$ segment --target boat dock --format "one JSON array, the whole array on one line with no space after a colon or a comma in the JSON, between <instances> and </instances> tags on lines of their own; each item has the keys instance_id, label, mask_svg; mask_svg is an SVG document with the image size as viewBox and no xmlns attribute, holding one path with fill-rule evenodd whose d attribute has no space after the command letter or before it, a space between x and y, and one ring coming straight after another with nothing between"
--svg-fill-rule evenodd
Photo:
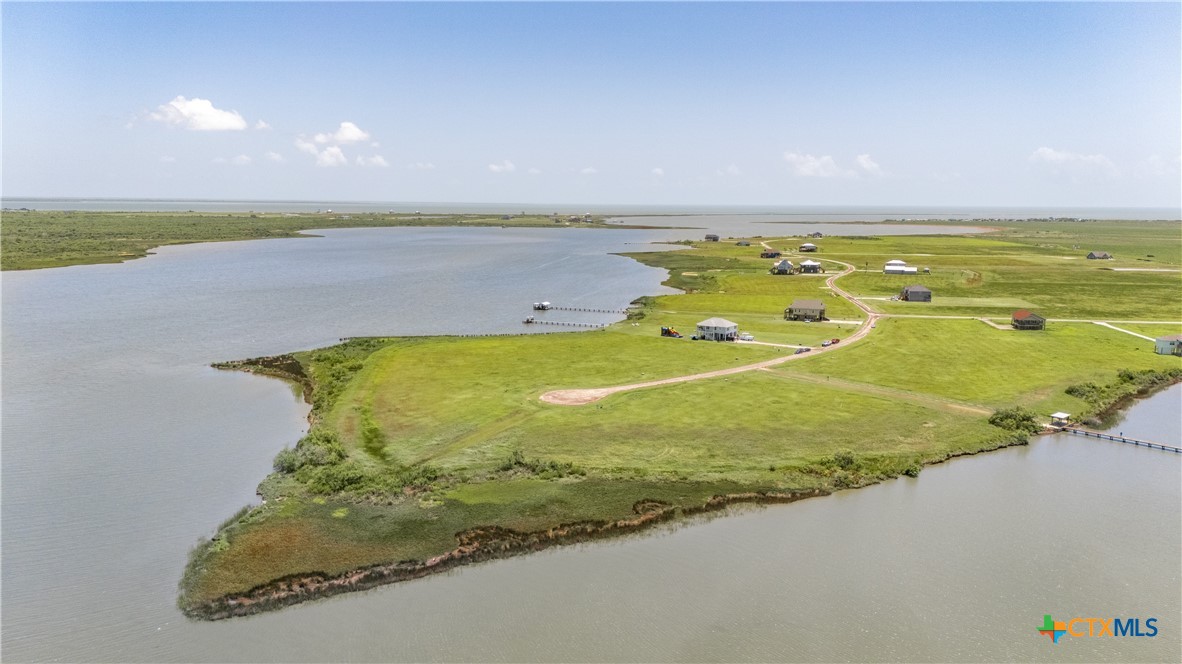
<instances>
[{"instance_id":1,"label":"boat dock","mask_svg":"<svg viewBox=\"0 0 1182 664\"><path fill-rule=\"evenodd\" d=\"M556 321L539 320L532 316L523 319L523 324L549 325L560 326L567 326L593 328L602 328L607 326L603 323L562 322Z\"/></svg>"},{"instance_id":2,"label":"boat dock","mask_svg":"<svg viewBox=\"0 0 1182 664\"><path fill-rule=\"evenodd\" d=\"M1072 426L1062 426L1057 428L1062 432L1069 433L1118 442L1178 453L1182 454L1182 448L1149 441L1094 431Z\"/></svg>"},{"instance_id":3,"label":"boat dock","mask_svg":"<svg viewBox=\"0 0 1182 664\"><path fill-rule=\"evenodd\" d=\"M537 311L544 311L548 310L576 312L599 313L603 313L621 315L628 315L628 310L618 310L597 308L579 307L573 307L553 305L548 302L543 302L539 303L534 303L533 308Z\"/></svg>"}]
</instances>

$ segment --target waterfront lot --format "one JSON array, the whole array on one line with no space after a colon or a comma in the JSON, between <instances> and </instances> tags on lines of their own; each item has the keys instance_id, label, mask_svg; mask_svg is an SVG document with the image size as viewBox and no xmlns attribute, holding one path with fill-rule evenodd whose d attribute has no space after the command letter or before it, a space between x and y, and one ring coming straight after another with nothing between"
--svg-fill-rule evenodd
<instances>
[{"instance_id":1,"label":"waterfront lot","mask_svg":"<svg viewBox=\"0 0 1182 664\"><path fill-rule=\"evenodd\" d=\"M1094 394L1120 395L1118 371L1179 371L1182 359L1155 355L1149 341L1088 321L1133 318L1125 327L1154 334L1178 330L1177 273L1106 270L1080 258L1074 248L1047 241L1039 233L1008 232L1004 238L940 237L825 239L820 256L827 275L772 276L758 248L704 242L691 251L629 254L639 261L671 271L667 283L687 292L639 300L628 319L605 330L574 334L465 338L447 337L360 340L295 356L314 383L313 402L318 429L339 437L345 460L276 473L263 485L269 504L231 522L211 547L196 552L181 601L196 604L298 572L339 573L369 564L424 559L451 551L459 532L488 525L527 533L585 521L608 522L634 516L633 507L644 500L691 510L717 494L828 491L918 472L922 465L1023 441L1027 435L989 424L992 412L1021 405L1042 416L1057 409L1088 416L1108 406ZM932 305L868 299L862 303L883 315L865 338L822 353L795 355L790 347L689 341L697 321L714 316L729 318L764 343L817 346L822 339L847 337L869 316L857 303L835 295L825 281L845 268L917 254L933 275L896 277L854 270L834 283L854 295L889 296L899 278L927 284L937 293ZM789 358L774 368L627 391L578 407L545 404L538 397L551 390L610 387ZM1084 320L1049 323L1045 331L1022 332L994 327L976 318L995 318L1005 327L1012 307L1022 304L1048 317ZM798 298L823 300L829 316L849 323L807 323L783 321L783 308ZM1178 231L1176 225L1129 224L1136 242ZM1095 383L1091 400L1063 391L1079 383ZM675 326L686 338L660 338L660 326ZM798 238L763 240L775 247L793 247ZM1150 257L1154 269L1175 269L1162 257Z\"/></svg>"}]
</instances>

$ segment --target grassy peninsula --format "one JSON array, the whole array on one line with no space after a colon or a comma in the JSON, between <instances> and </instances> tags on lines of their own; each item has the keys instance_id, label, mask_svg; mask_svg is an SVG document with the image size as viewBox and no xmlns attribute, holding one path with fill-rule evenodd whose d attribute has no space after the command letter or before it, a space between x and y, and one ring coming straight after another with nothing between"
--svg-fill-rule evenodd
<instances>
[{"instance_id":1,"label":"grassy peninsula","mask_svg":"<svg viewBox=\"0 0 1182 664\"><path fill-rule=\"evenodd\" d=\"M231 516L210 541L194 550L181 584L180 607L193 618L218 619L427 574L464 563L623 532L735 502L788 501L921 472L923 465L1026 441L1050 411L1065 410L1081 418L1100 415L1115 402L1182 378L1182 358L1156 355L1149 337L1182 332L1182 227L1176 223L1046 223L1012 225L991 236L828 238L816 240L827 274L771 275L759 243L785 251L794 261L799 238L697 243L689 251L628 254L635 259L670 271L667 282L685 293L638 300L628 320L599 331L555 335L354 339L333 347L220 365L287 378L302 385L313 407L310 434L275 458L276 471L259 486L266 503ZM579 407L546 403L539 398L550 390L617 386L789 358L763 369L621 392ZM727 317L762 343L690 342L695 322L711 316ZM785 322L782 310L796 298L824 300L833 323ZM1044 331L1007 330L1010 312L1029 308L1050 319ZM892 301L910 283L928 284L935 294L931 303ZM918 276L883 275L882 264L896 258L931 268ZM857 328L866 336L826 350L794 355L796 345L816 346L830 337L847 338ZM687 339L661 338L660 326L680 327ZM1115 260L1085 260L1092 249L1111 251Z\"/></svg>"},{"instance_id":2,"label":"grassy peninsula","mask_svg":"<svg viewBox=\"0 0 1182 664\"><path fill-rule=\"evenodd\" d=\"M0 266L4 270L19 270L101 263L116 263L146 256L153 248L165 245L222 241L300 237L302 231L313 229L408 226L509 226L520 227L605 226L603 217L573 219L567 215L483 214L347 213L327 211L316 213L237 212L233 213L48 211L5 209L0 220L3 241L0 245Z\"/></svg>"}]
</instances>

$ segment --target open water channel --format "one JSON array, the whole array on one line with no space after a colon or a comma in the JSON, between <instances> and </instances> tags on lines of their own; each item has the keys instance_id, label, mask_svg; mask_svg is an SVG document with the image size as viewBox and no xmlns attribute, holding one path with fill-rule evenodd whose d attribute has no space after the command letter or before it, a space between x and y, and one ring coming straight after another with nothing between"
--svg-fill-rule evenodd
<instances>
[{"instance_id":1,"label":"open water channel","mask_svg":"<svg viewBox=\"0 0 1182 664\"><path fill-rule=\"evenodd\" d=\"M402 660L1165 661L1180 661L1181 455L1080 438L1046 437L1030 445L929 467L918 477L784 506L746 508L616 541L570 546L248 618L214 623L188 622L175 609L175 587L190 547L253 496L275 453L301 435L307 410L280 381L210 369L209 362L317 347L352 335L520 332L532 301L618 309L639 295L661 293L662 272L610 254L685 234L684 230L446 229L341 229L317 238L177 246L129 263L3 274L2 569L2 654L4 661L398 661ZM1158 618L1156 638L1065 639L1057 646L1036 632L1046 612L1060 619L1078 616ZM1175 388L1136 406L1119 428L1178 445L1181 390ZM807 229L840 232L823 223Z\"/></svg>"}]
</instances>

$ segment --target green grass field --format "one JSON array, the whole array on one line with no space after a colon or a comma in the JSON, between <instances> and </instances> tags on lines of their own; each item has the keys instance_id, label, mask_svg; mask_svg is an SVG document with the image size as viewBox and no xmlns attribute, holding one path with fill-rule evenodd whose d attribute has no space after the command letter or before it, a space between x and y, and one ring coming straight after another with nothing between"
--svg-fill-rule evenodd
<instances>
[{"instance_id":1,"label":"green grass field","mask_svg":"<svg viewBox=\"0 0 1182 664\"><path fill-rule=\"evenodd\" d=\"M317 429L335 435L343 451L312 454L313 462L274 474L262 485L269 502L228 525L211 544L195 552L182 589L182 606L245 590L289 574L317 571L333 574L380 562L424 559L453 549L457 533L480 525L534 532L581 520L613 520L629 517L637 501L656 500L684 508L699 506L714 495L755 491L833 490L918 471L922 464L1013 443L1023 435L987 423L992 411L1022 405L1044 415L1056 409L1086 415L1106 405L1066 394L1073 384L1117 385L1120 370L1182 371L1182 358L1155 356L1152 342L1094 324L1051 322L1044 332L1000 330L973 319L882 318L867 339L825 354L805 354L775 368L620 393L577 408L543 403L537 397L549 390L627 384L742 365L792 353L790 348L689 341L696 322L715 315L729 318L762 342L811 345L854 332L855 324L788 322L782 311L795 298L822 299L831 318L861 321L862 311L826 290L823 276L771 276L758 248L704 242L691 251L628 254L639 261L671 271L667 283L688 292L643 299L628 320L602 331L559 335L458 338L369 339L295 355L314 383L313 402ZM1131 253L1179 235L1179 225L1122 223L1125 233L1111 233L1112 224L1062 224L1012 226L994 237L825 238L819 258L874 266L896 256L932 267L933 304L869 301L883 312L992 317L1006 323L1013 307L1031 307L1049 318L1164 320L1120 325L1150 337L1182 330L1177 274L1102 270L1078 257L1077 243ZM858 271L838 283L856 294L891 296L900 278ZM1153 265L1177 267L1178 253L1158 250ZM660 338L661 325L677 326L687 339ZM793 247L799 239L770 239L772 246ZM1091 227L1098 231L1095 243L1079 239Z\"/></svg>"}]
</instances>

